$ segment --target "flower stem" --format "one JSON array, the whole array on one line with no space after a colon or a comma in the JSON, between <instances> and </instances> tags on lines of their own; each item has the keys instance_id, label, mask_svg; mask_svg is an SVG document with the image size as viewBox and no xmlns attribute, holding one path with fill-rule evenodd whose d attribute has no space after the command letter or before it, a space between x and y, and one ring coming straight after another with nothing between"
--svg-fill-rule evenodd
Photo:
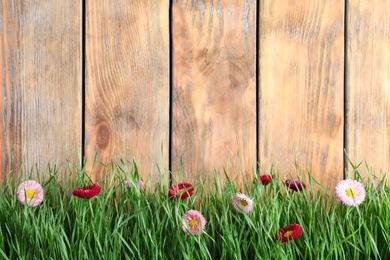
<instances>
[{"instance_id":1,"label":"flower stem","mask_svg":"<svg viewBox=\"0 0 390 260\"><path fill-rule=\"evenodd\" d=\"M217 244L215 240L209 235L205 232L203 233L210 238L214 243L216 245Z\"/></svg>"},{"instance_id":2,"label":"flower stem","mask_svg":"<svg viewBox=\"0 0 390 260\"><path fill-rule=\"evenodd\" d=\"M90 210L92 215L92 218L94 218L94 215L92 207L91 200L87 200L89 201Z\"/></svg>"}]
</instances>

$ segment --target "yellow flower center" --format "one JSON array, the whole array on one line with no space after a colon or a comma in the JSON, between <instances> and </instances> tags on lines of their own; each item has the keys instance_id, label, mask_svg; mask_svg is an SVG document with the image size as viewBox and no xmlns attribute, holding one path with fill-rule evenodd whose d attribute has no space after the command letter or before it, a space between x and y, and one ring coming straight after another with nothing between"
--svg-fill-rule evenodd
<instances>
[{"instance_id":1,"label":"yellow flower center","mask_svg":"<svg viewBox=\"0 0 390 260\"><path fill-rule=\"evenodd\" d=\"M241 201L240 199L240 204L244 207L248 205L248 202L246 200L242 199Z\"/></svg>"},{"instance_id":2,"label":"yellow flower center","mask_svg":"<svg viewBox=\"0 0 390 260\"><path fill-rule=\"evenodd\" d=\"M355 190L351 188L347 188L345 191L347 196L350 197L355 197L356 195L356 191Z\"/></svg>"},{"instance_id":3,"label":"yellow flower center","mask_svg":"<svg viewBox=\"0 0 390 260\"><path fill-rule=\"evenodd\" d=\"M294 231L287 231L284 235L285 238L288 238L292 236L293 232Z\"/></svg>"},{"instance_id":4,"label":"yellow flower center","mask_svg":"<svg viewBox=\"0 0 390 260\"><path fill-rule=\"evenodd\" d=\"M83 191L86 193L90 192L90 190L88 189Z\"/></svg>"},{"instance_id":5,"label":"yellow flower center","mask_svg":"<svg viewBox=\"0 0 390 260\"><path fill-rule=\"evenodd\" d=\"M35 195L35 190L33 189L28 189L27 192L27 197L28 199L32 199Z\"/></svg>"},{"instance_id":6,"label":"yellow flower center","mask_svg":"<svg viewBox=\"0 0 390 260\"><path fill-rule=\"evenodd\" d=\"M196 219L193 219L189 220L189 226L191 227L198 226L199 225L199 221Z\"/></svg>"}]
</instances>

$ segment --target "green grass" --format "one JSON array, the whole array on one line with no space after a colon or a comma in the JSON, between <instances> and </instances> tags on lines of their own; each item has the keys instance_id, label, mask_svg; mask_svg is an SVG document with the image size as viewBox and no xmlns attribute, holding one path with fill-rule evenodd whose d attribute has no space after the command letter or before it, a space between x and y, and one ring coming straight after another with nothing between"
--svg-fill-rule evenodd
<instances>
[{"instance_id":1,"label":"green grass","mask_svg":"<svg viewBox=\"0 0 390 260\"><path fill-rule=\"evenodd\" d=\"M16 182L9 179L1 188L0 205L0 258L11 259L254 259L390 259L390 192L386 186L379 195L371 185L366 187L367 197L359 207L347 207L334 198L333 191L329 191L322 187L315 191L313 187L318 185L308 172L299 174L308 186L305 191L292 193L284 187L282 176L274 172L274 181L265 187L255 180L247 184L243 188L225 176L226 182L221 185L218 172L213 180L209 180L213 187L206 193L205 183L196 183L194 195L186 200L173 200L167 197L169 186L161 180L153 187L148 179L145 190L138 187L127 188L124 184L124 179L138 180L138 174L136 164L123 161L119 164L107 166L107 174L108 178L99 183L102 187L101 194L91 199L83 199L70 195L76 187L92 183L85 170L70 167L66 169L48 168L48 174L41 175L49 178L38 180L45 189L45 201L36 208L21 205L17 199L16 192L18 183L27 179L21 179ZM192 209L200 211L207 221L205 232L199 235L186 235L181 228L181 219L185 212ZM256 201L252 214L243 215L236 212L232 205L232 198L236 192L242 192ZM293 223L298 223L304 228L301 236L284 244L274 238L278 229ZM363 182L358 170L358 166L353 166L351 177ZM67 181L61 181L63 176L68 176ZM383 175L381 179L384 186L386 180Z\"/></svg>"}]
</instances>

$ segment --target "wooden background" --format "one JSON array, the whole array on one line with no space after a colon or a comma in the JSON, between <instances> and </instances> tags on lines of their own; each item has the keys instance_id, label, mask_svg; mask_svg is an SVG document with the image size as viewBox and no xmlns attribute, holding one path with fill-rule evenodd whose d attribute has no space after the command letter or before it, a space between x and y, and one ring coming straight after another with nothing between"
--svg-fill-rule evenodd
<instances>
[{"instance_id":1,"label":"wooden background","mask_svg":"<svg viewBox=\"0 0 390 260\"><path fill-rule=\"evenodd\" d=\"M60 163L66 160L81 164L83 154L87 159L86 167L92 178L99 181L107 174L100 163L91 171L93 157L97 153L97 162L107 163L122 155L136 158L142 179L157 177L159 165L168 180L168 170L172 171L173 181L184 178L194 182L225 168L231 177L239 176L239 181L252 180L257 161L265 173L275 166L282 174L294 173L294 163L304 170L309 170L324 186L333 187L343 176L346 158L344 148L352 162L367 161L377 175L390 171L390 0L363 1L359 0L153 0L51 0L43 1L1 0L0 5L0 82L1 86L0 99L0 183L5 181L9 172L14 176L20 171L24 177L34 165L43 174L48 162ZM361 167L364 176L368 172Z\"/></svg>"}]
</instances>

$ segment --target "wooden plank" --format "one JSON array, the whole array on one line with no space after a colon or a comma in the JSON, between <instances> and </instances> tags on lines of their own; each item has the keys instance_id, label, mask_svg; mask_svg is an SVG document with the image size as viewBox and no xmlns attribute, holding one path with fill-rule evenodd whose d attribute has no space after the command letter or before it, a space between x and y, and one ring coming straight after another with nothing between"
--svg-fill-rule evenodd
<instances>
[{"instance_id":1,"label":"wooden plank","mask_svg":"<svg viewBox=\"0 0 390 260\"><path fill-rule=\"evenodd\" d=\"M260 147L260 161L263 168L268 171L274 163L278 163L278 170L283 174L295 174L293 165L296 161L302 170L308 169L316 179L329 188L334 186L343 176L343 89L344 1L340 0L306 0L300 1L282 0L278 1L268 0L261 0L260 21L260 98L259 110L260 116L259 139Z\"/></svg>"},{"instance_id":2,"label":"wooden plank","mask_svg":"<svg viewBox=\"0 0 390 260\"><path fill-rule=\"evenodd\" d=\"M252 177L252 170L256 160L256 112L255 77L255 60L256 0L240 0L236 1L220 0L184 0L173 2L173 89L173 121L172 144L172 161L173 171L177 172L181 167L180 160L182 160L184 173L188 176L187 180L197 180L200 172L212 177L214 168L219 171L227 167L229 176L234 178L241 170L240 181Z\"/></svg>"},{"instance_id":3,"label":"wooden plank","mask_svg":"<svg viewBox=\"0 0 390 260\"><path fill-rule=\"evenodd\" d=\"M169 1L141 0L113 0L109 1L97 0L88 0L86 4L86 118L85 126L86 132L86 141L87 169L91 172L93 156L98 152L97 162L108 163L122 156L131 160L130 150L134 155L142 177L144 181L148 176L157 177L157 163L162 168L167 168L168 157L169 111L169 90L168 86L169 72ZM96 164L91 175L93 179L102 179L105 174L103 165Z\"/></svg>"},{"instance_id":4,"label":"wooden plank","mask_svg":"<svg viewBox=\"0 0 390 260\"><path fill-rule=\"evenodd\" d=\"M387 178L390 173L390 1L368 1L348 0L347 5L348 32L347 73L347 149L348 155L355 164L365 160L379 177L380 171L387 172ZM363 176L368 174L363 165L360 169Z\"/></svg>"},{"instance_id":5,"label":"wooden plank","mask_svg":"<svg viewBox=\"0 0 390 260\"><path fill-rule=\"evenodd\" d=\"M60 163L67 159L75 163L80 162L81 132L81 104L80 95L81 91L80 70L80 2L56 0L50 1L11 1L1 0L0 5L0 66L2 70L0 77L1 90L0 95L0 109L2 117L0 125L0 158L1 180L4 181L7 173L11 170L17 172L22 164L22 177L26 178L31 167L36 165L39 171L44 171L48 163Z\"/></svg>"}]
</instances>

